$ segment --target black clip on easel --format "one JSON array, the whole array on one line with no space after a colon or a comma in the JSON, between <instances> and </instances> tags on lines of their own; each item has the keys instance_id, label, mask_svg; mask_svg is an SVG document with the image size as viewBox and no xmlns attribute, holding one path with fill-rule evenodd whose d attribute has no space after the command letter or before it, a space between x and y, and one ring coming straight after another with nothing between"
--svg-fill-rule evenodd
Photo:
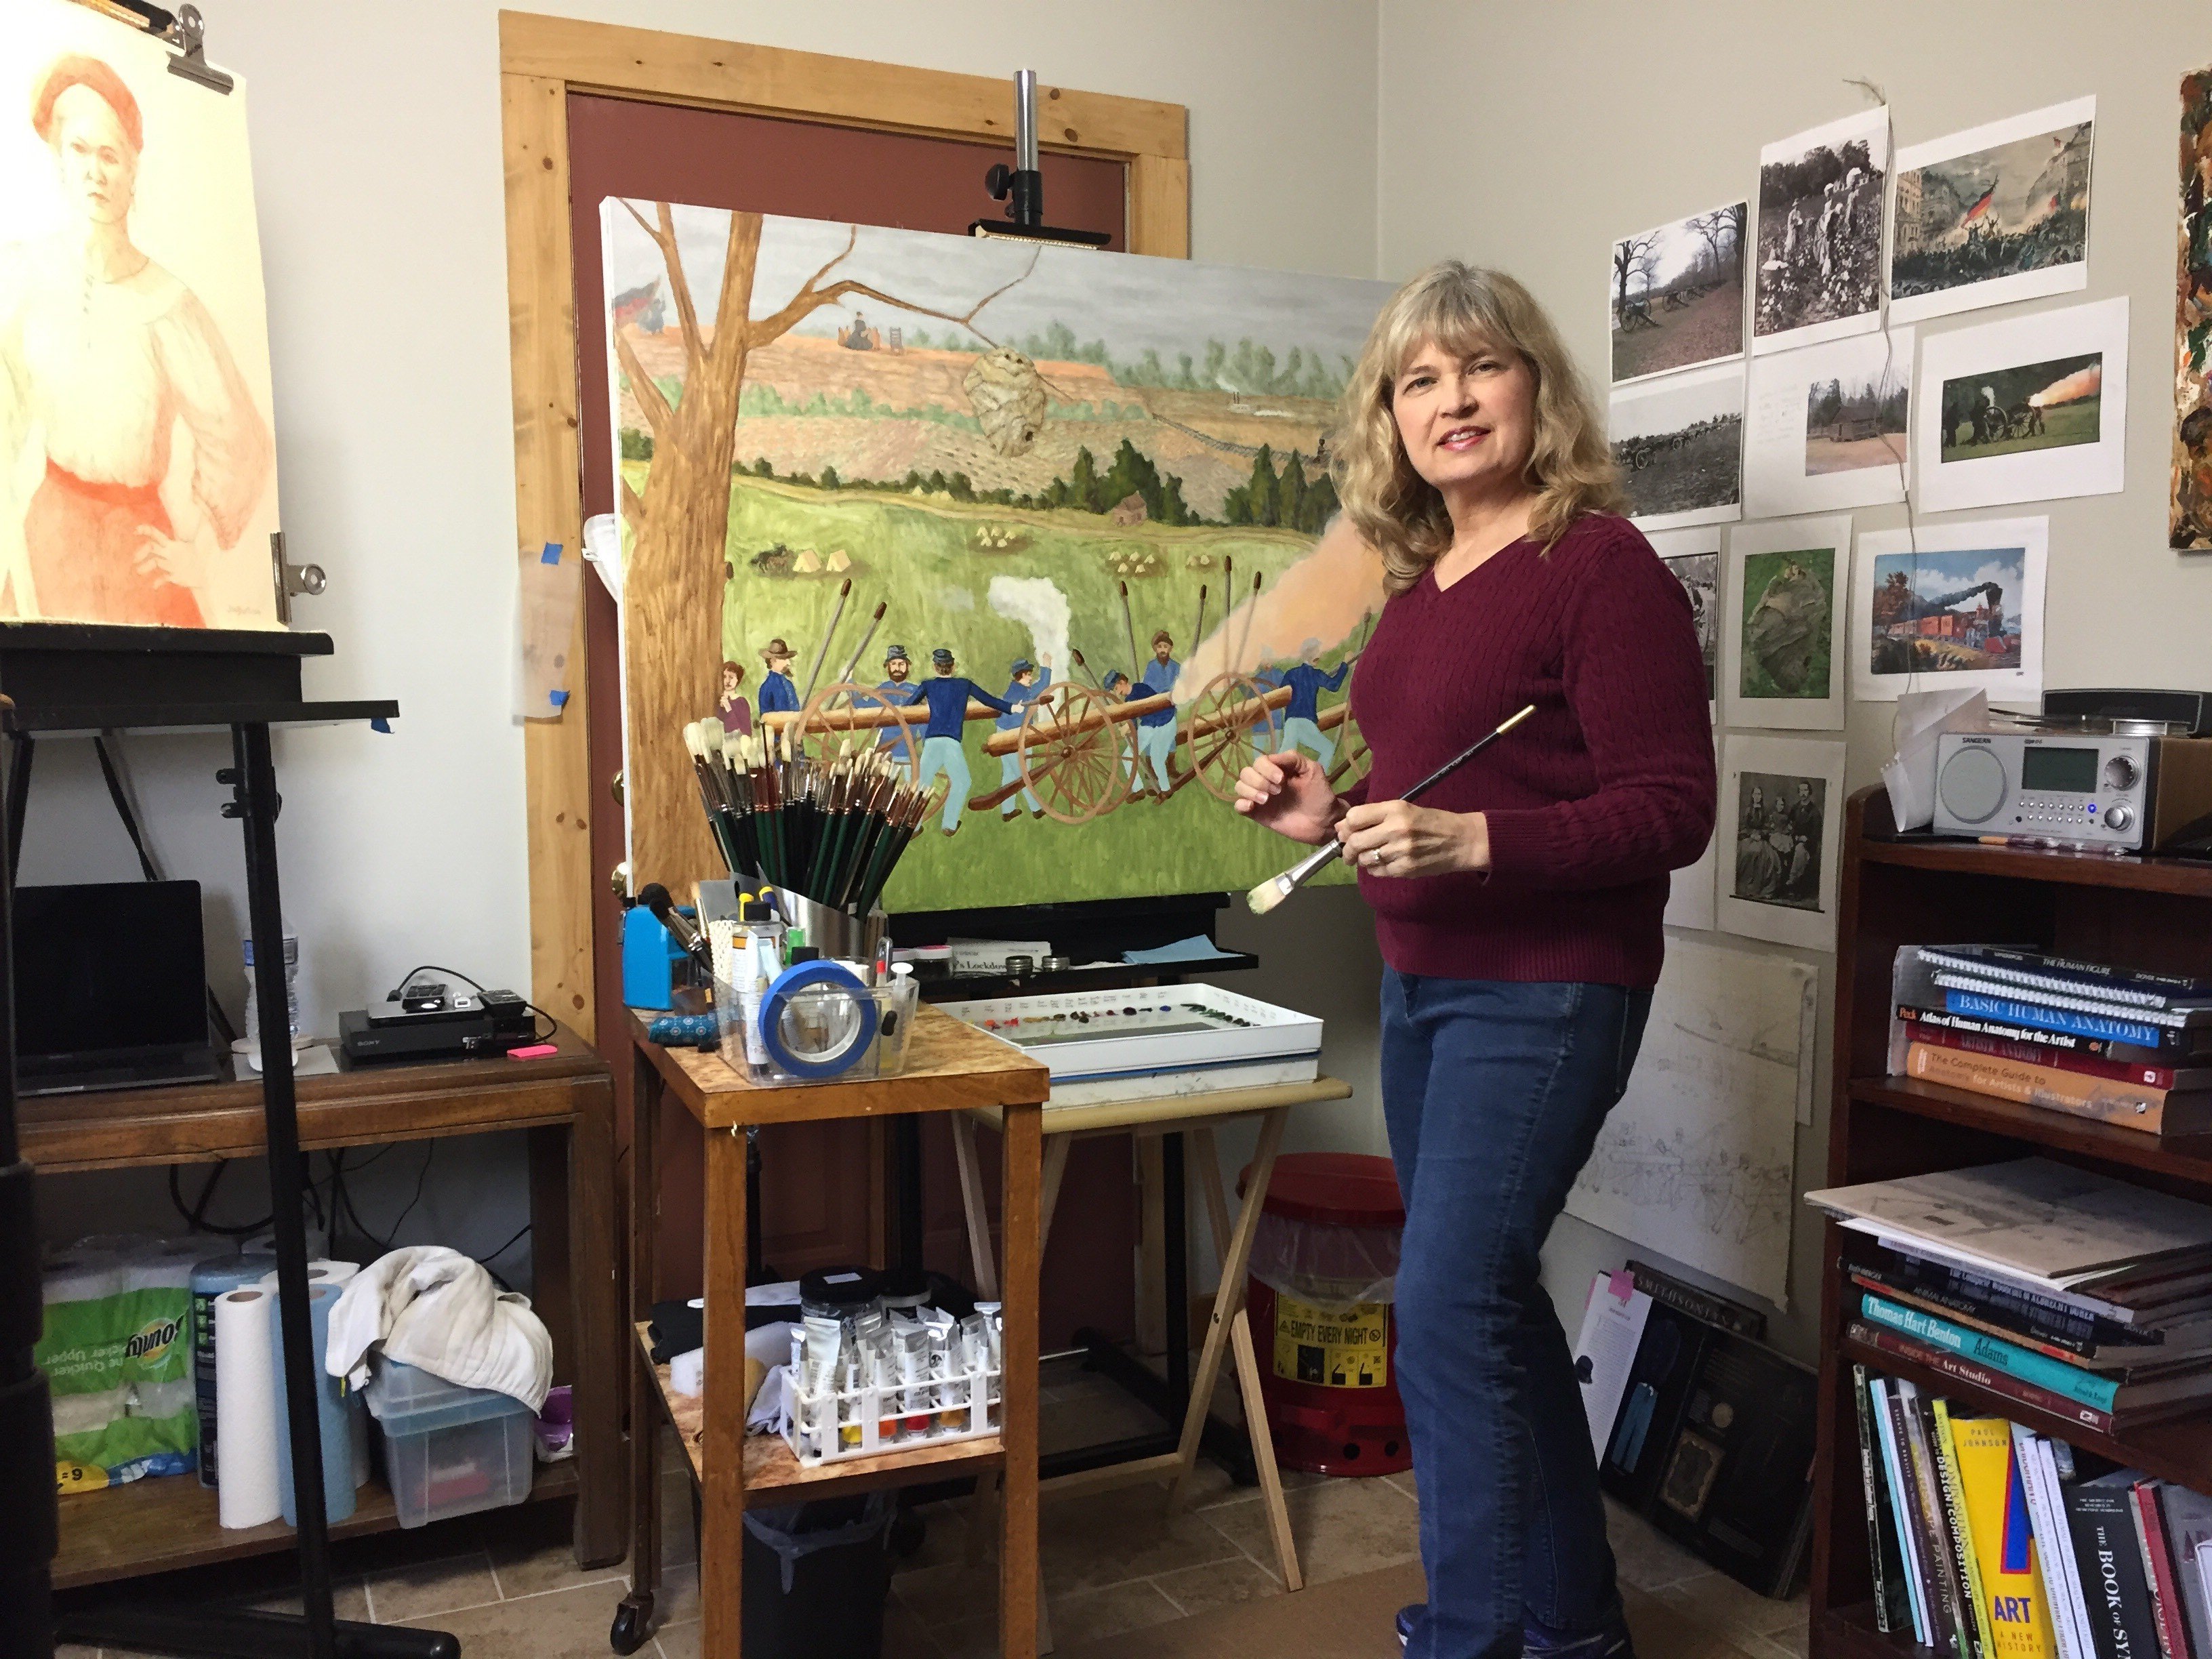
<instances>
[{"instance_id":1,"label":"black clip on easel","mask_svg":"<svg viewBox=\"0 0 2212 1659\"><path fill-rule=\"evenodd\" d=\"M42 1321L30 1175L15 1146L13 1006L9 936L14 861L12 845L0 848L0 1514L27 1516L28 1547L0 1552L0 1654L48 1659L55 1639L185 1659L460 1659L460 1644L449 1633L339 1621L334 1618L319 1425L319 1357L313 1346L300 1142L291 1046L282 1041L264 1044L262 1092L280 1298L280 1332L304 1612L298 1615L121 1600L52 1619L51 1563L58 1542L50 1405L44 1379L29 1360ZM398 711L392 701L307 702L301 691L301 659L331 653L329 635L276 630L181 630L55 623L0 623L0 711L20 768L33 732L229 727L234 763L216 775L232 793L222 812L243 824L250 927L256 962L281 964L283 929L275 831L280 805L271 753L271 725L388 720ZM271 970L254 976L262 1031L289 1030L286 976ZM20 825L0 823L0 840L13 842Z\"/></svg>"}]
</instances>

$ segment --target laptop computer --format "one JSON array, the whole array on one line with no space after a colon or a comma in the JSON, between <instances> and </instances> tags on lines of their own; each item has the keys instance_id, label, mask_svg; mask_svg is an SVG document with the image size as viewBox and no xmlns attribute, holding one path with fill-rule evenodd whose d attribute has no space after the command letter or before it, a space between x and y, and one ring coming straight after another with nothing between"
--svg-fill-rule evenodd
<instances>
[{"instance_id":1,"label":"laptop computer","mask_svg":"<svg viewBox=\"0 0 2212 1659\"><path fill-rule=\"evenodd\" d=\"M195 881L22 886L15 894L13 952L19 1093L41 1095L210 1080L224 1074L210 1036L200 888Z\"/></svg>"}]
</instances>

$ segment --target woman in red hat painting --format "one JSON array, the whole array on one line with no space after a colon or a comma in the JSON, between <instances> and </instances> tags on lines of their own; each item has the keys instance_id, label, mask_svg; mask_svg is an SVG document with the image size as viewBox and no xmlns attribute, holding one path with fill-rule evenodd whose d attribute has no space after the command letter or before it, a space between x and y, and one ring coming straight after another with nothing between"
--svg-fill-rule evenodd
<instances>
[{"instance_id":1,"label":"woman in red hat painting","mask_svg":"<svg viewBox=\"0 0 2212 1659\"><path fill-rule=\"evenodd\" d=\"M236 546L270 480L272 438L211 315L192 290L133 243L129 227L145 137L138 103L113 68L98 58L73 53L58 56L36 81L29 113L33 129L52 152L64 216L53 236L14 250L0 280L0 489L28 488L27 502L0 515L0 612L23 617L201 627L213 553ZM189 464L171 481L180 426L189 442Z\"/></svg>"}]
</instances>

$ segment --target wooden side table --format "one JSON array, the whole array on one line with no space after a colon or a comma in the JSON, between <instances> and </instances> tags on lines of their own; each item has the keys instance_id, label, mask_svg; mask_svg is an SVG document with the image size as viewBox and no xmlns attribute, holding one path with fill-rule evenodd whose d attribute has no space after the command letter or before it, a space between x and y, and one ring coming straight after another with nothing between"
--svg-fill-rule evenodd
<instances>
[{"instance_id":1,"label":"wooden side table","mask_svg":"<svg viewBox=\"0 0 2212 1659\"><path fill-rule=\"evenodd\" d=\"M1006 1043L924 1003L915 1013L903 1072L893 1079L759 1087L712 1054L650 1042L642 1021L631 1018L635 1084L632 1166L631 1307L639 1343L632 1369L633 1592L616 1617L617 1650L631 1651L648 1630L659 1573L657 1431L663 1414L678 1427L701 1498L700 1568L703 1659L738 1659L742 1628L743 1516L746 1506L786 1504L973 1474L984 1481L1001 1471L1004 1488L1000 1564L1001 1652L1007 1659L1033 1659L1038 1649L1037 1489L1040 1109L1049 1088L1047 1067ZM1001 1427L998 1436L804 1468L780 1438L744 1435L745 1127L763 1124L926 1112L963 1113L981 1107L1000 1111L1005 1126ZM705 1133L704 1394L696 1401L672 1394L665 1367L651 1364L646 1335L658 1234L654 1143L663 1096L678 1099Z\"/></svg>"},{"instance_id":2,"label":"wooden side table","mask_svg":"<svg viewBox=\"0 0 2212 1659\"><path fill-rule=\"evenodd\" d=\"M553 1340L556 1378L574 1384L575 1457L536 1469L532 1501L575 1495L574 1548L580 1565L607 1565L623 1558L619 1389L625 1346L617 1279L611 1072L582 1038L563 1027L556 1033L558 1054L526 1061L492 1059L367 1067L297 1079L297 1113L301 1148L312 1151L523 1129L530 1135L534 1304ZM22 1155L43 1175L257 1157L266 1153L261 1083L249 1080L27 1098L18 1103ZM52 1568L57 1589L295 1548L298 1535L283 1522L228 1531L216 1526L216 1494L190 1477L171 1477L64 1498L60 1503L61 1546ZM374 1484L363 1489L354 1516L330 1528L339 1538L397 1527L391 1494Z\"/></svg>"},{"instance_id":3,"label":"wooden side table","mask_svg":"<svg viewBox=\"0 0 2212 1659\"><path fill-rule=\"evenodd\" d=\"M1154 1482L1170 1482L1168 1512L1179 1510L1199 1455L1200 1442L1224 1360L1231 1354L1272 1538L1287 1590L1300 1589L1304 1583L1261 1393L1261 1376L1245 1304L1248 1264L1273 1165L1294 1105L1346 1098L1353 1092L1350 1084L1323 1076L1310 1082L1073 1106L1047 1105L1042 1115L1043 1155L1040 1255L1052 1219L1070 1148L1079 1139L1117 1134L1190 1133L1221 1273L1206 1340L1175 1451L1060 1476L1048 1485L1054 1493L1103 1490ZM952 1124L974 1267L979 1286L991 1294L989 1233L975 1129L979 1125L1004 1133L1004 1114L985 1106L955 1119ZM1256 1115L1262 1122L1251 1174L1234 1221L1229 1214L1213 1131L1223 1121ZM1180 1327L1169 1330L1170 1343L1184 1338Z\"/></svg>"}]
</instances>

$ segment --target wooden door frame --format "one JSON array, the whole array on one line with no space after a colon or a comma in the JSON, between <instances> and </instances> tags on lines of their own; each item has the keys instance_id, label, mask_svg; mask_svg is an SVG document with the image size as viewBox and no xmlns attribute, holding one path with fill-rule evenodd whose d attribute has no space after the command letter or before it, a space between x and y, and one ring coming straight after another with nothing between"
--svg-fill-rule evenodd
<instances>
[{"instance_id":1,"label":"wooden door frame","mask_svg":"<svg viewBox=\"0 0 2212 1659\"><path fill-rule=\"evenodd\" d=\"M938 137L1012 141L1011 89L1005 80L504 10L499 21L518 549L581 548L581 489L567 100L571 91ZM589 821L611 799L589 776L584 629L580 606L570 641L569 697L560 719L525 723L532 997L590 1040L596 1040L592 940L593 884L609 873L591 869ZM1127 243L1133 252L1188 258L1188 112L1182 105L1040 86L1040 137L1043 149L1126 163Z\"/></svg>"}]
</instances>

